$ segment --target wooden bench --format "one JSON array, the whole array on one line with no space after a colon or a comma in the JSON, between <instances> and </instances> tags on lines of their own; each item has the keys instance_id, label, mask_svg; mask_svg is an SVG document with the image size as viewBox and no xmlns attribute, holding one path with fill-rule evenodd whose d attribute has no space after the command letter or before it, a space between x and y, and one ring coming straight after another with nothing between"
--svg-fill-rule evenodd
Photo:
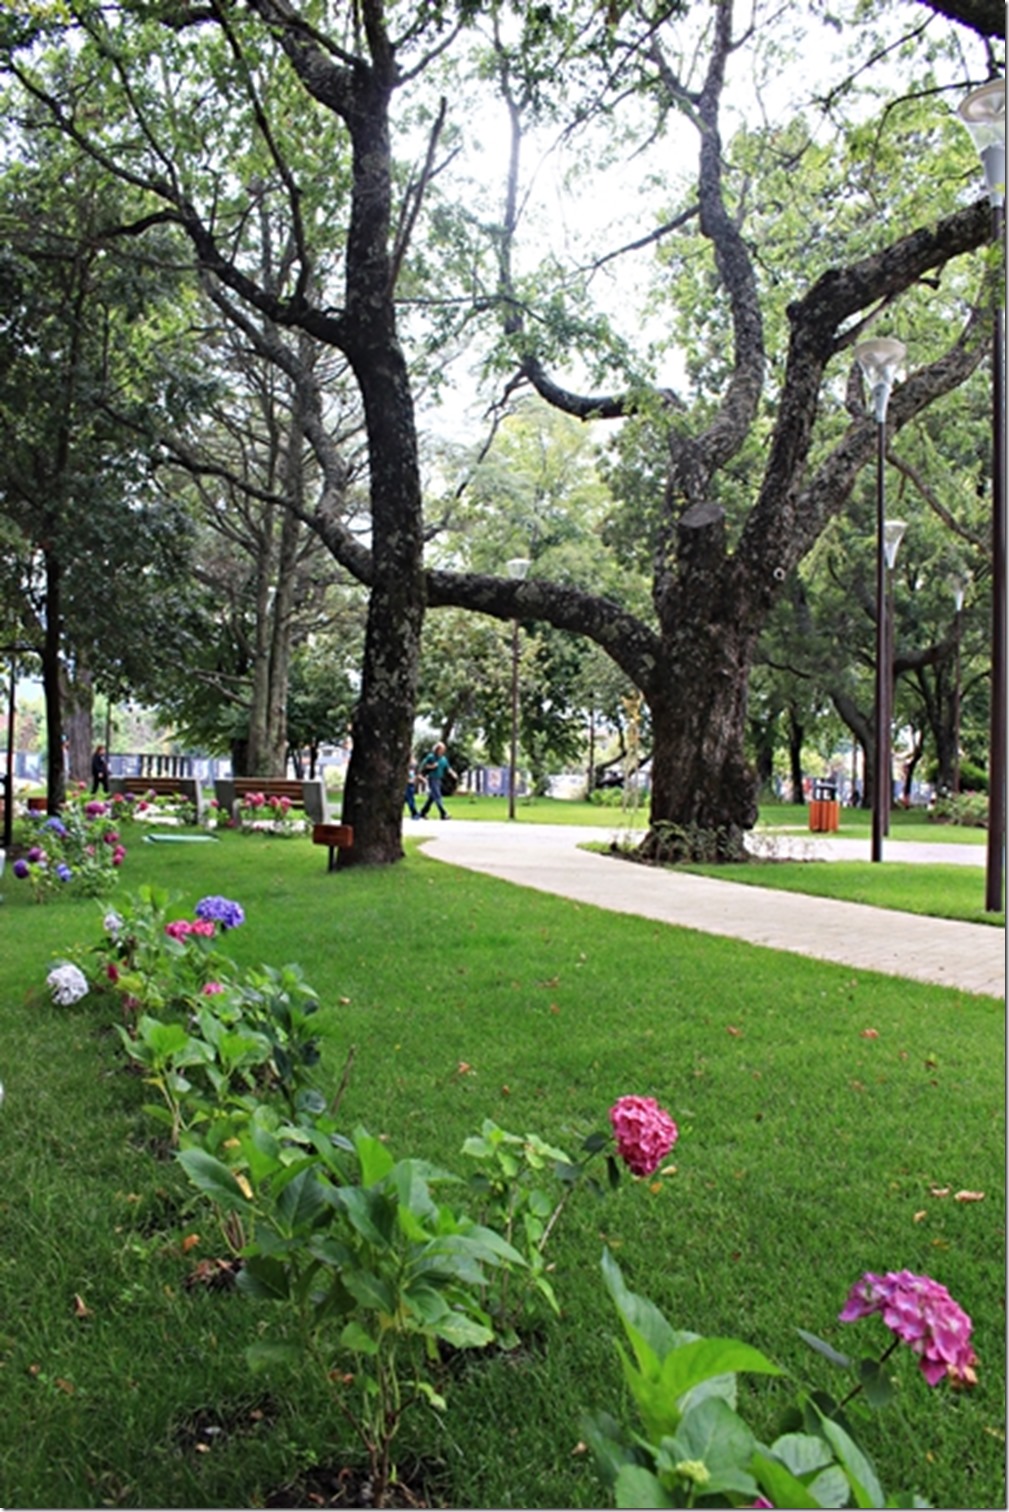
<instances>
[{"instance_id":1,"label":"wooden bench","mask_svg":"<svg viewBox=\"0 0 1009 1512\"><path fill-rule=\"evenodd\" d=\"M326 790L322 779L295 779L237 777L215 781L215 796L221 810L237 819L242 802L253 794L261 794L266 798L287 798L292 807L304 810L306 817L314 823L326 823L329 818Z\"/></svg>"},{"instance_id":2,"label":"wooden bench","mask_svg":"<svg viewBox=\"0 0 1009 1512\"><path fill-rule=\"evenodd\" d=\"M156 797L179 797L194 805L198 823L203 813L203 795L201 782L196 777L176 776L129 776L121 777L109 776L109 796L117 795L144 797L152 794Z\"/></svg>"},{"instance_id":3,"label":"wooden bench","mask_svg":"<svg viewBox=\"0 0 1009 1512\"><path fill-rule=\"evenodd\" d=\"M335 870L337 863L337 851L342 848L352 848L354 831L352 826L339 823L318 823L313 826L312 837L313 844L328 845L329 853L328 872Z\"/></svg>"}]
</instances>

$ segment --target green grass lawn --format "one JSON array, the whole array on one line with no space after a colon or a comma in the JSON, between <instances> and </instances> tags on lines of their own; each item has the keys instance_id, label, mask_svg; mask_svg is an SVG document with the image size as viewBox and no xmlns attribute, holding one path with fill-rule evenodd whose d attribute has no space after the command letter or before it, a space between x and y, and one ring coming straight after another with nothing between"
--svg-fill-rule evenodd
<instances>
[{"instance_id":1,"label":"green grass lawn","mask_svg":"<svg viewBox=\"0 0 1009 1512\"><path fill-rule=\"evenodd\" d=\"M893 910L1005 927L1005 912L985 912L984 869L958 865L902 863L898 858L882 865L858 861L791 861L763 860L718 866L682 865L677 868L728 881L844 900Z\"/></svg>"},{"instance_id":2,"label":"green grass lawn","mask_svg":"<svg viewBox=\"0 0 1009 1512\"><path fill-rule=\"evenodd\" d=\"M986 845L987 835L983 828L956 825L931 821L922 809L903 810L895 807L890 816L890 832L886 842L899 845L903 840L934 844L949 843L972 845L982 848ZM757 829L809 833L809 809L801 804L761 804ZM836 833L843 838L870 839L872 831L872 816L870 810L840 806L838 816L840 824Z\"/></svg>"},{"instance_id":3,"label":"green grass lawn","mask_svg":"<svg viewBox=\"0 0 1009 1512\"><path fill-rule=\"evenodd\" d=\"M624 1410L614 1317L598 1275L603 1243L615 1252L631 1286L653 1298L678 1327L746 1337L810 1385L835 1385L794 1331L802 1326L855 1353L877 1353L888 1336L877 1319L846 1327L835 1316L862 1271L908 1268L941 1280L973 1317L981 1381L970 1395L926 1387L906 1349L892 1358L899 1399L861 1434L891 1490L915 1489L940 1508L1004 1504L1004 1007L998 1001L839 967L585 907L431 861L414 842L398 867L327 875L324 856L306 841L226 834L211 846L131 844L120 887L154 881L179 893L182 912L210 891L241 900L248 920L226 943L240 963L299 961L324 1000L326 1080L334 1086L351 1044L357 1055L342 1113L387 1138L393 1150L464 1170L460 1144L486 1118L563 1144L604 1125L609 1104L628 1091L657 1097L680 1124L674 1174L653 1183L625 1183L601 1200L582 1192L557 1230L554 1281L562 1308L518 1354L470 1361L446 1382L448 1410L405 1427L399 1456L435 1464L440 1504L453 1507L599 1507L602 1487L579 1443L584 1409ZM163 1159L101 1000L55 1009L43 989L53 959L99 940L102 905L66 896L39 907L7 873L0 913L0 993L4 1002L0 1283L0 1504L29 1507L257 1507L315 1465L341 1462L345 1434L327 1400L299 1375L250 1376L242 1352L272 1325L270 1305L186 1283L196 1258L216 1255L215 1235L173 1161ZM746 1388L753 1415L770 1432L781 1397L774 1383ZM196 1231L200 1243L184 1255L180 1239ZM985 1193L980 1201L956 1201L959 1190Z\"/></svg>"}]
</instances>

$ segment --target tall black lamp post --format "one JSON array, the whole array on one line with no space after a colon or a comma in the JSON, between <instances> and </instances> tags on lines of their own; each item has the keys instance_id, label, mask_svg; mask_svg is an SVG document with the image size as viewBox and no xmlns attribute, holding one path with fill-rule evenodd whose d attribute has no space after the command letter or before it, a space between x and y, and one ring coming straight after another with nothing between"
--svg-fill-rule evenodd
<instances>
[{"instance_id":1,"label":"tall black lamp post","mask_svg":"<svg viewBox=\"0 0 1009 1512\"><path fill-rule=\"evenodd\" d=\"M1003 908L1006 805L1006 554L1005 469L1005 311L997 289L993 314L992 507L992 634L989 764L989 803L986 874L986 911L995 912ZM981 158L992 211L992 240L1000 245L1004 236L1006 84L1004 80L993 80L968 95L957 108L961 120L971 134Z\"/></svg>"},{"instance_id":2,"label":"tall black lamp post","mask_svg":"<svg viewBox=\"0 0 1009 1512\"><path fill-rule=\"evenodd\" d=\"M954 633L955 648L954 653L954 683L952 707L952 735L953 739L952 788L954 794L960 794L960 745L962 666L961 658L962 642L962 615L965 598L970 579L966 573L953 572L947 579L947 584L953 596L955 608Z\"/></svg>"},{"instance_id":3,"label":"tall black lamp post","mask_svg":"<svg viewBox=\"0 0 1009 1512\"><path fill-rule=\"evenodd\" d=\"M886 748L884 767L885 777L883 815L883 833L889 835L892 804L893 772L893 723L895 696L895 623L893 579L898 551L906 529L906 522L897 520L885 520L883 530L883 549L886 567L887 587L885 620L887 635L885 663L887 671L886 680L886 711L885 718Z\"/></svg>"},{"instance_id":4,"label":"tall black lamp post","mask_svg":"<svg viewBox=\"0 0 1009 1512\"><path fill-rule=\"evenodd\" d=\"M875 740L871 861L881 862L888 813L889 733L889 641L887 627L887 602L885 516L885 489L886 413L893 384L906 352L904 344L893 338L879 337L860 343L854 349L856 359L871 390L873 414L877 424L876 513L876 595Z\"/></svg>"},{"instance_id":5,"label":"tall black lamp post","mask_svg":"<svg viewBox=\"0 0 1009 1512\"><path fill-rule=\"evenodd\" d=\"M519 713L519 681L518 677L519 657L519 622L517 616L512 622L511 710L511 742L510 747L508 819L514 821ZM525 579L530 563L526 558L512 558L506 564L508 575L513 579L520 581Z\"/></svg>"}]
</instances>

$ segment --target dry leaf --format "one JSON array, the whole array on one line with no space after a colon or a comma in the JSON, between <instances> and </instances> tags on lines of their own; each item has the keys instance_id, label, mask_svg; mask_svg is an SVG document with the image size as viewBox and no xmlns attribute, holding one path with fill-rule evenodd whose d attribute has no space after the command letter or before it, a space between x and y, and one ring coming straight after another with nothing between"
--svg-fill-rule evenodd
<instances>
[{"instance_id":1,"label":"dry leaf","mask_svg":"<svg viewBox=\"0 0 1009 1512\"><path fill-rule=\"evenodd\" d=\"M251 1201L254 1195L252 1188L247 1178L244 1173L235 1173L235 1179L245 1197Z\"/></svg>"},{"instance_id":2,"label":"dry leaf","mask_svg":"<svg viewBox=\"0 0 1009 1512\"><path fill-rule=\"evenodd\" d=\"M661 1181L654 1181L649 1184L649 1190L654 1194L659 1193L662 1189L662 1185Z\"/></svg>"},{"instance_id":3,"label":"dry leaf","mask_svg":"<svg viewBox=\"0 0 1009 1512\"><path fill-rule=\"evenodd\" d=\"M510 1087L506 1084L501 1086L501 1096L510 1096Z\"/></svg>"},{"instance_id":4,"label":"dry leaf","mask_svg":"<svg viewBox=\"0 0 1009 1512\"><path fill-rule=\"evenodd\" d=\"M727 1026L727 1033L731 1036L736 1037L740 1037L743 1033L742 1029L731 1025Z\"/></svg>"},{"instance_id":5,"label":"dry leaf","mask_svg":"<svg viewBox=\"0 0 1009 1512\"><path fill-rule=\"evenodd\" d=\"M344 996L338 997L338 1003L343 1006L347 1006L351 1004L351 999Z\"/></svg>"},{"instance_id":6,"label":"dry leaf","mask_svg":"<svg viewBox=\"0 0 1009 1512\"><path fill-rule=\"evenodd\" d=\"M470 1063L463 1060L460 1060L457 1066L457 1074L460 1076L472 1074L473 1069Z\"/></svg>"},{"instance_id":7,"label":"dry leaf","mask_svg":"<svg viewBox=\"0 0 1009 1512\"><path fill-rule=\"evenodd\" d=\"M550 1012L554 1014L559 1014L560 1010L559 1005L555 1003L551 1003L549 1009Z\"/></svg>"},{"instance_id":8,"label":"dry leaf","mask_svg":"<svg viewBox=\"0 0 1009 1512\"><path fill-rule=\"evenodd\" d=\"M879 1031L873 1028L868 1028L861 1031L860 1037L871 1039L877 1039L879 1036Z\"/></svg>"},{"instance_id":9,"label":"dry leaf","mask_svg":"<svg viewBox=\"0 0 1009 1512\"><path fill-rule=\"evenodd\" d=\"M982 1192L966 1190L960 1190L954 1194L954 1200L958 1202L975 1202L983 1200L986 1195Z\"/></svg>"},{"instance_id":10,"label":"dry leaf","mask_svg":"<svg viewBox=\"0 0 1009 1512\"><path fill-rule=\"evenodd\" d=\"M181 1248L183 1254L187 1254L201 1242L200 1234L192 1233L185 1236L182 1240Z\"/></svg>"},{"instance_id":11,"label":"dry leaf","mask_svg":"<svg viewBox=\"0 0 1009 1512\"><path fill-rule=\"evenodd\" d=\"M69 1395L75 1393L75 1387L73 1383L66 1379L61 1377L56 1377L53 1381L54 1385L64 1392Z\"/></svg>"},{"instance_id":12,"label":"dry leaf","mask_svg":"<svg viewBox=\"0 0 1009 1512\"><path fill-rule=\"evenodd\" d=\"M923 1221L927 1215L927 1210L918 1210L913 1216L913 1221L916 1223Z\"/></svg>"},{"instance_id":13,"label":"dry leaf","mask_svg":"<svg viewBox=\"0 0 1009 1512\"><path fill-rule=\"evenodd\" d=\"M945 1198L951 1194L951 1187L943 1187L931 1186L929 1190L931 1195L936 1198Z\"/></svg>"},{"instance_id":14,"label":"dry leaf","mask_svg":"<svg viewBox=\"0 0 1009 1512\"><path fill-rule=\"evenodd\" d=\"M671 1176L677 1173L678 1168L675 1164L664 1167L659 1174L663 1177Z\"/></svg>"},{"instance_id":15,"label":"dry leaf","mask_svg":"<svg viewBox=\"0 0 1009 1512\"><path fill-rule=\"evenodd\" d=\"M88 1308L79 1294L74 1294L74 1308L75 1316L82 1319L92 1316L92 1310Z\"/></svg>"},{"instance_id":16,"label":"dry leaf","mask_svg":"<svg viewBox=\"0 0 1009 1512\"><path fill-rule=\"evenodd\" d=\"M572 1455L579 1455L587 1453L587 1445L584 1441L579 1440L571 1451Z\"/></svg>"}]
</instances>

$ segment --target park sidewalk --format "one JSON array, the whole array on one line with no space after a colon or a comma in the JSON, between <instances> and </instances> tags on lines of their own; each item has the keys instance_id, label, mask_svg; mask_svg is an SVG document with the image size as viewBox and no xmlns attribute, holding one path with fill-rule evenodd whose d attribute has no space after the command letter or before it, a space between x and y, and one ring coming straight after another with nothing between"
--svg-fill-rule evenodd
<instances>
[{"instance_id":1,"label":"park sidewalk","mask_svg":"<svg viewBox=\"0 0 1009 1512\"><path fill-rule=\"evenodd\" d=\"M1005 998L1005 930L993 926L956 922L642 866L577 848L589 840L609 842L621 835L616 829L470 821L453 818L450 823L422 821L407 831L425 837L425 849L433 858L577 901L858 968ZM869 859L869 841L813 837L772 837L754 836L755 848L811 859ZM952 863L977 866L979 901L984 899L983 847L887 841L883 859Z\"/></svg>"}]
</instances>

